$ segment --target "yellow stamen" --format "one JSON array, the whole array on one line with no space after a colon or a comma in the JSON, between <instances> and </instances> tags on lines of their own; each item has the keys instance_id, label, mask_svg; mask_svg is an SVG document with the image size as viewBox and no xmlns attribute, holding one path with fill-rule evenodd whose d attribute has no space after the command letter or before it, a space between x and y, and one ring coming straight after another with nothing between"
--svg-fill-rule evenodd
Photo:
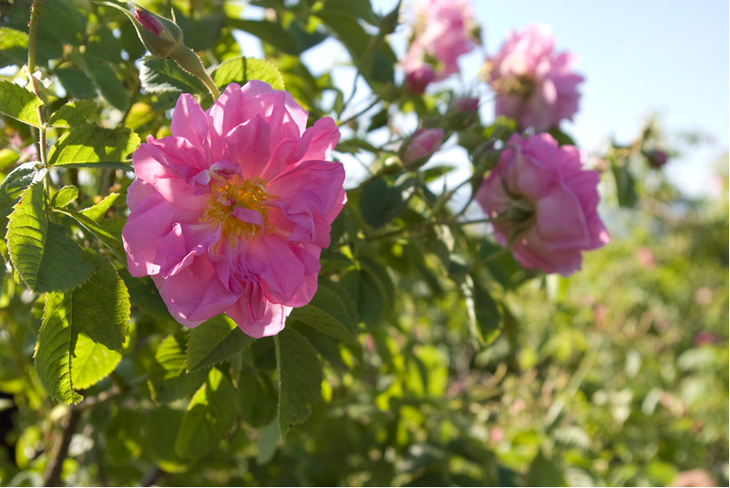
<instances>
[{"instance_id":1,"label":"yellow stamen","mask_svg":"<svg viewBox=\"0 0 730 488\"><path fill-rule=\"evenodd\" d=\"M269 229L268 208L262 204L267 200L276 197L269 194L266 189L266 182L257 176L250 179L242 179L238 175L220 183L212 182L211 189L211 197L208 202L208 207L200 221L220 224L222 228L222 234L230 239L232 246L239 237L249 238L258 234L263 230L274 231ZM263 226L245 222L232 215L233 209L240 207L258 212L263 217Z\"/></svg>"}]
</instances>

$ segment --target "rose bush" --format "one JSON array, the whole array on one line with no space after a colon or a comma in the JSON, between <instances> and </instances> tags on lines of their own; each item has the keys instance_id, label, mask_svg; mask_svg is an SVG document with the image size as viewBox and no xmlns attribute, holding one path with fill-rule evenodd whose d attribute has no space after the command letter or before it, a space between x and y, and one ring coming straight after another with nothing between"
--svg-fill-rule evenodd
<instances>
[{"instance_id":1,"label":"rose bush","mask_svg":"<svg viewBox=\"0 0 730 488\"><path fill-rule=\"evenodd\" d=\"M144 2L15 0L0 3L0 229L0 322L0 484L11 486L183 486L467 486L668 484L676 472L706 465L720 481L727 452L727 267L727 200L710 212L704 203L678 199L661 171L648 171L656 149L674 158L676 150L650 120L629 143L617 141L587 169L584 154L559 124L577 111L581 77L572 72L573 55L556 51L550 30L536 25L510 35L502 49L487 50L489 83L458 73L465 54L482 45L474 1L426 0L411 8L401 1L374 11L370 1L261 0L242 7L233 1L148 0ZM612 245L589 254L609 241L597 208L600 195L608 215L618 215ZM261 41L261 57L250 57L253 39ZM498 117L486 112L495 101Z\"/></svg>"}]
</instances>

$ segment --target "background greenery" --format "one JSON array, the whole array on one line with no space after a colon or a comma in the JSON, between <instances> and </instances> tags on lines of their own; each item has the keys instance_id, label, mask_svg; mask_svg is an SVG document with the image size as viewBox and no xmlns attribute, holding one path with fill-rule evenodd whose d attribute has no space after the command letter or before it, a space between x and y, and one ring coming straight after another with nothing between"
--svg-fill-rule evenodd
<instances>
[{"instance_id":1,"label":"background greenery","mask_svg":"<svg viewBox=\"0 0 730 488\"><path fill-rule=\"evenodd\" d=\"M251 341L221 316L190 332L171 319L150 281L129 277L118 237L126 211L123 195L132 178L128 157L142 139L169 135L169 113L181 91L197 94L205 107L213 102L202 84L169 61L147 57L131 22L117 10L83 0L40 1L35 58L41 83L38 96L10 81L27 81L30 1L0 2L0 118L1 215L8 242L1 248L5 262L20 246L39 260L1 269L0 324L0 484L30 487L56 481L71 485L583 485L668 485L679 472L702 467L720 484L728 484L728 202L727 157L718 162L718 188L703 201L688 201L666 183L660 171L650 170L640 150L665 143L652 121L628 145L613 144L599 165L604 171L604 211L613 242L585 256L583 271L567 279L526 271L492 241L485 226L460 226L449 191L437 191L450 165L407 170L391 163L402 135L395 115L405 112L459 135L453 139L470 153L477 186L491 156L482 145L506 139L515 128L508 120L464 124L447 109L455 94L446 90L415 99L401 88L387 36L395 29L397 13L375 16L368 1L252 1L269 9L265 20L242 20L242 4L198 1L146 2L158 14L174 9L188 45L197 51L218 86L259 78L288 91L311 112L310 122L326 114L350 127L337 152L372 161L370 178L348 191L349 203L333 228L333 245L323 254L320 290L311 305L295 311L280 337ZM297 56L332 35L344 44L371 92L362 96L373 109L350 121L342 118L353 110L349 87L336 87L328 73L315 78ZM237 28L260 37L267 60L245 59L231 33ZM41 260L68 249L80 265L70 272ZM46 165L37 165L38 129L43 128L52 147ZM45 248L33 247L19 228L28 223L49 240ZM43 349L43 331L63 331L66 339ZM112 321L100 323L77 312L109 310ZM389 144L375 145L371 134L382 128L390 134ZM563 144L570 136L555 131ZM47 124L36 114L40 105Z\"/></svg>"}]
</instances>

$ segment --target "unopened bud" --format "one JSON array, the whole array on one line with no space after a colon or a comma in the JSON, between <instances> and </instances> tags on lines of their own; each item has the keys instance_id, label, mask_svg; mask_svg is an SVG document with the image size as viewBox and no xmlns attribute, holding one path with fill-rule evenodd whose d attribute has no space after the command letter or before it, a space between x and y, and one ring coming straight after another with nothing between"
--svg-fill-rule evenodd
<instances>
[{"instance_id":1,"label":"unopened bud","mask_svg":"<svg viewBox=\"0 0 730 488\"><path fill-rule=\"evenodd\" d=\"M479 99L474 97L464 97L454 101L450 110L449 113L450 122L452 127L457 130L463 130L473 125L476 120L479 106Z\"/></svg>"},{"instance_id":2,"label":"unopened bud","mask_svg":"<svg viewBox=\"0 0 730 488\"><path fill-rule=\"evenodd\" d=\"M422 94L430 83L434 81L436 75L433 69L430 65L425 64L406 74L406 83L409 91L413 94Z\"/></svg>"},{"instance_id":3,"label":"unopened bud","mask_svg":"<svg viewBox=\"0 0 730 488\"><path fill-rule=\"evenodd\" d=\"M669 159L669 155L664 151L660 149L652 149L644 152L645 157L646 157L649 164L652 168L659 169L667 163Z\"/></svg>"},{"instance_id":4,"label":"unopened bud","mask_svg":"<svg viewBox=\"0 0 730 488\"><path fill-rule=\"evenodd\" d=\"M155 14L136 6L134 14L135 26L141 41L145 47L153 56L161 58L168 58L182 43L183 37L183 33L179 26L171 20Z\"/></svg>"},{"instance_id":5,"label":"unopened bud","mask_svg":"<svg viewBox=\"0 0 730 488\"><path fill-rule=\"evenodd\" d=\"M159 38L164 29L160 23L160 22L155 19L153 15L139 8L135 8L134 16L141 25L150 32Z\"/></svg>"},{"instance_id":6,"label":"unopened bud","mask_svg":"<svg viewBox=\"0 0 730 488\"><path fill-rule=\"evenodd\" d=\"M419 129L413 135L402 153L402 160L406 168L410 169L414 169L426 163L433 153L439 149L442 143L444 135L444 131L440 129Z\"/></svg>"}]
</instances>

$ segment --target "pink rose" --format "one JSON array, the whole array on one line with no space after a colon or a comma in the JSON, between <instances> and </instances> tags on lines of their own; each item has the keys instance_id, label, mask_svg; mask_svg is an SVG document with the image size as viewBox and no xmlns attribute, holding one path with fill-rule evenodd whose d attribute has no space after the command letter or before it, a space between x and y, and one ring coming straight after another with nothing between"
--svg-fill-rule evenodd
<instances>
[{"instance_id":1,"label":"pink rose","mask_svg":"<svg viewBox=\"0 0 730 488\"><path fill-rule=\"evenodd\" d=\"M425 164L427 158L429 157L440 148L444 135L444 131L440 129L418 129L412 136L410 141L403 152L402 157L403 163L407 165L422 160Z\"/></svg>"},{"instance_id":2,"label":"pink rose","mask_svg":"<svg viewBox=\"0 0 730 488\"><path fill-rule=\"evenodd\" d=\"M459 56L469 52L476 46L477 42L475 35L477 28L474 22L474 14L469 0L424 0L416 6L416 23L410 47L402 64L406 74L406 79L412 78L427 79L421 74L417 74L418 70L423 70L426 65L432 66L435 76L423 85L423 89L412 93L422 93L428 83L444 79L450 75L459 71L457 60ZM421 86L408 82L409 88Z\"/></svg>"},{"instance_id":3,"label":"pink rose","mask_svg":"<svg viewBox=\"0 0 730 488\"><path fill-rule=\"evenodd\" d=\"M495 238L503 245L510 245L516 259L526 268L538 268L548 273L557 272L565 276L581 269L581 251L596 249L609 242L609 236L596 211L599 200L597 185L600 180L599 172L582 169L586 154L572 146L561 146L548 134L533 135L525 139L516 134L510 138L498 164L485 180L476 195L476 199L490 218L494 219Z\"/></svg>"},{"instance_id":4,"label":"pink rose","mask_svg":"<svg viewBox=\"0 0 730 488\"><path fill-rule=\"evenodd\" d=\"M496 92L496 115L503 115L517 120L523 128L531 127L538 131L543 131L558 125L562 119L572 120L573 115L578 111L579 94L576 87L585 78L570 71L570 66L577 61L577 55L566 52L558 54L553 51L554 43L550 26L542 24L534 24L527 27L519 33L510 32L501 50L487 61L487 81Z\"/></svg>"},{"instance_id":5,"label":"pink rose","mask_svg":"<svg viewBox=\"0 0 730 488\"><path fill-rule=\"evenodd\" d=\"M331 224L347 201L343 185L345 174L342 164L326 161L341 135L332 118L322 118L305 131L308 115L286 91L274 90L262 81L251 81L242 87L231 83L212 108L204 112L192 96L184 93L178 100L171 123L172 136L156 140L151 137L133 155L136 178L129 188L127 198L130 214L122 235L132 276L151 275L172 316L189 328L225 311L245 333L255 338L278 334L292 308L306 305L316 292L320 250L329 245Z\"/></svg>"}]
</instances>

